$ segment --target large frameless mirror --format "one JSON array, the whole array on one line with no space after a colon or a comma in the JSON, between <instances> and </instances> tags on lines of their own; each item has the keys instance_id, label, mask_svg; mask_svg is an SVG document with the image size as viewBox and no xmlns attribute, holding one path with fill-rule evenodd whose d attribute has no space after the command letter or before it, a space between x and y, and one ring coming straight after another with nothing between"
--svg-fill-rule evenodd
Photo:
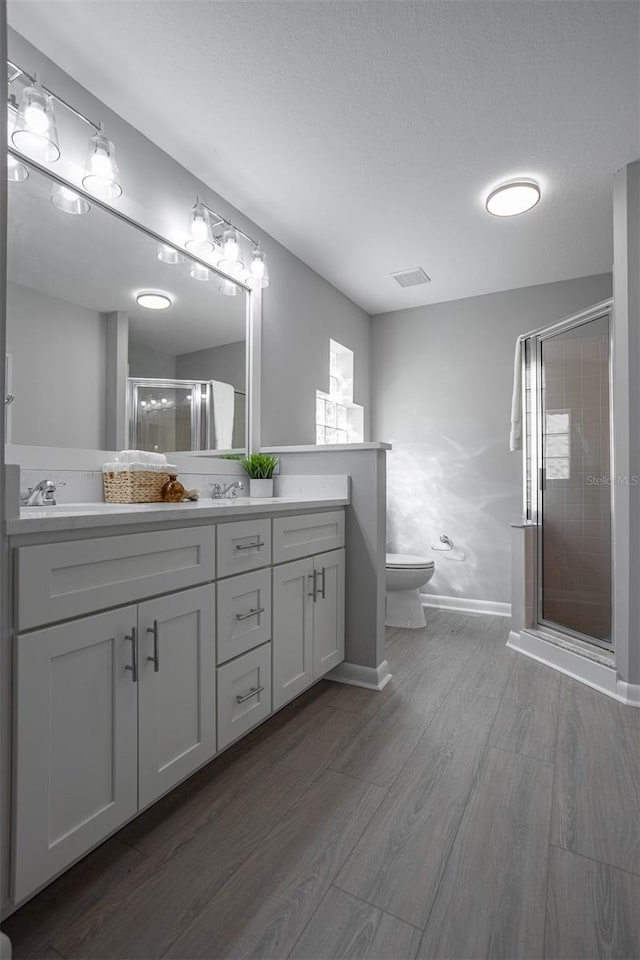
<instances>
[{"instance_id":1,"label":"large frameless mirror","mask_svg":"<svg viewBox=\"0 0 640 960\"><path fill-rule=\"evenodd\" d=\"M134 448L157 452L206 450L243 452L246 448L247 416L247 291L175 249L162 243L136 225L63 186L36 167L26 164L27 178L8 183L7 367L8 391L14 398L7 409L7 441L13 444L96 449Z\"/></svg>"}]
</instances>

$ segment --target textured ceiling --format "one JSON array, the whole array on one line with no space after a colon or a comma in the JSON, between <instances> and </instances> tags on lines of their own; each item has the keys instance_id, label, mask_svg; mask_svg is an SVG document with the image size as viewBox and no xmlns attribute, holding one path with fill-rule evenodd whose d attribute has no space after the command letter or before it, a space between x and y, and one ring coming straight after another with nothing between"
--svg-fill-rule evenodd
<instances>
[{"instance_id":1,"label":"textured ceiling","mask_svg":"<svg viewBox=\"0 0 640 960\"><path fill-rule=\"evenodd\" d=\"M618 168L640 156L639 6L637 2L538 2L358 0L316 2L151 0L32 0L8 3L10 24L86 87L371 313L607 271L612 262L611 177ZM530 213L508 220L492 218L483 209L483 195L496 181L527 174L541 181L544 200ZM402 290L388 273L420 265L433 280L429 285Z\"/></svg>"}]
</instances>

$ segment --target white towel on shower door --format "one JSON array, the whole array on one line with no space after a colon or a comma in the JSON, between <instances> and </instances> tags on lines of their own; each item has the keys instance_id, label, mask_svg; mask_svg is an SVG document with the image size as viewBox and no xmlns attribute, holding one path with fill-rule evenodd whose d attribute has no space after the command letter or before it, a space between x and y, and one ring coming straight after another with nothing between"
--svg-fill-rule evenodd
<instances>
[{"instance_id":1,"label":"white towel on shower door","mask_svg":"<svg viewBox=\"0 0 640 960\"><path fill-rule=\"evenodd\" d=\"M213 405L213 414L216 449L225 450L232 448L232 439L234 418L235 392L231 384L224 382L213 380L211 382Z\"/></svg>"},{"instance_id":2,"label":"white towel on shower door","mask_svg":"<svg viewBox=\"0 0 640 960\"><path fill-rule=\"evenodd\" d=\"M519 337L516 343L514 362L513 389L511 408L511 422L510 429L509 448L512 452L522 449L522 360L523 342Z\"/></svg>"}]
</instances>

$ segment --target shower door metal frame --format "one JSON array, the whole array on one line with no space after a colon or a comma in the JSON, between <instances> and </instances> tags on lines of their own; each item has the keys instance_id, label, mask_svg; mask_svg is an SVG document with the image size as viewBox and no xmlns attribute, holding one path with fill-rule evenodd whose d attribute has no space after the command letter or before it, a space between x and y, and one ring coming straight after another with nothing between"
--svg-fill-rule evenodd
<instances>
[{"instance_id":1,"label":"shower door metal frame","mask_svg":"<svg viewBox=\"0 0 640 960\"><path fill-rule=\"evenodd\" d=\"M542 370L542 348L544 341L607 315L609 323L609 348L608 363L609 385L609 467L611 471L614 463L613 394L613 300L609 299L551 325L533 331L520 337L523 346L522 357L522 409L525 416L522 433L524 492L524 504L523 517L536 527L535 546L536 555L535 559L534 624L566 635L574 640L609 651L613 651L615 633L614 620L613 589L611 599L611 641L602 640L549 620L543 618L543 528L542 505L544 452ZM613 536L614 532L613 513L613 483L608 486L611 523L611 557L613 558ZM530 361L531 409L527 410L526 381L527 353ZM527 472L530 468L531 502L527 497ZM531 414L530 438L526 430L526 412Z\"/></svg>"}]
</instances>

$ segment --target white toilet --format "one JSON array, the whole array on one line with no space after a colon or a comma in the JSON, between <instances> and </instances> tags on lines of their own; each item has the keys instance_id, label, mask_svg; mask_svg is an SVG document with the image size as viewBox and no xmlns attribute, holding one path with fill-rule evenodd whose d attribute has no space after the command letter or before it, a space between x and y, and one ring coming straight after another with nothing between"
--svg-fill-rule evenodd
<instances>
[{"instance_id":1,"label":"white toilet","mask_svg":"<svg viewBox=\"0 0 640 960\"><path fill-rule=\"evenodd\" d=\"M420 628L426 625L424 613L420 598L419 588L423 586L433 577L436 563L426 557L387 553L386 558L386 617L385 621L387 626L408 628Z\"/></svg>"}]
</instances>

